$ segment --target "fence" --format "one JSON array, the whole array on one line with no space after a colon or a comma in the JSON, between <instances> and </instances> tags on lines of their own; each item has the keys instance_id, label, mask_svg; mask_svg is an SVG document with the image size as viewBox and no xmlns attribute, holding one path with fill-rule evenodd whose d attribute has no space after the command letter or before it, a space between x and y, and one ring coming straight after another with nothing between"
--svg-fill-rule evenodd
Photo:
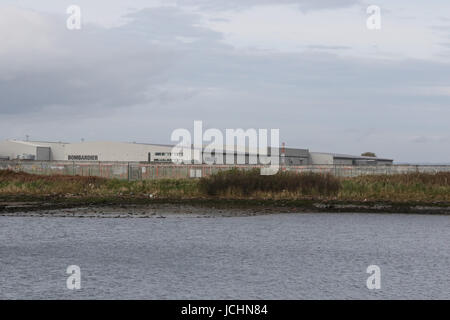
<instances>
[{"instance_id":1,"label":"fence","mask_svg":"<svg viewBox=\"0 0 450 320\"><path fill-rule=\"evenodd\" d=\"M190 178L207 176L218 172L222 170L228 170L232 168L238 168L246 170L261 167L253 165L186 165L164 164L134 163L112 162L73 162L63 161L59 162L20 161L0 161L0 170L10 170L35 174L51 175L55 174L89 176L96 176L100 177L133 180L144 180L169 178L174 179ZM342 177L349 177L372 174L395 174L415 172L425 172L429 173L444 172L450 172L450 165L388 165L384 166L368 165L353 166L349 165L305 165L301 166L287 166L279 169L300 173L311 172L324 174L327 173Z\"/></svg>"}]
</instances>

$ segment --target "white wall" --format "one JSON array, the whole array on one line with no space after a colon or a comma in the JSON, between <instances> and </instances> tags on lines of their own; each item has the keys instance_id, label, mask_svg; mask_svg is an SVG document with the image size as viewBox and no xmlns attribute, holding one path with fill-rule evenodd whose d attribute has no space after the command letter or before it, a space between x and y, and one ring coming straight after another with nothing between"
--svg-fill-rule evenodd
<instances>
[{"instance_id":1,"label":"white wall","mask_svg":"<svg viewBox=\"0 0 450 320\"><path fill-rule=\"evenodd\" d=\"M61 160L65 160L65 154L66 146L68 145L67 143L57 142L33 142L40 145L41 146L50 147L51 151L50 158L50 160L56 161Z\"/></svg>"},{"instance_id":2,"label":"white wall","mask_svg":"<svg viewBox=\"0 0 450 320\"><path fill-rule=\"evenodd\" d=\"M20 142L11 140L7 140L5 141L1 141L0 144L0 156L4 157L8 157L11 159L17 159L19 155L20 156L24 155L25 154L36 155L36 145L34 145L30 143Z\"/></svg>"},{"instance_id":3,"label":"white wall","mask_svg":"<svg viewBox=\"0 0 450 320\"><path fill-rule=\"evenodd\" d=\"M152 152L152 161L154 158L154 152L171 152L172 147L168 146L161 146L130 143L114 142L83 142L81 143L67 144L65 147L65 152L64 159L57 159L60 160L68 160L69 155L81 155L88 156L93 155L98 156L98 161L116 161L133 162L135 161L144 162L148 161L148 153Z\"/></svg>"},{"instance_id":4,"label":"white wall","mask_svg":"<svg viewBox=\"0 0 450 320\"><path fill-rule=\"evenodd\" d=\"M152 152L152 160L155 160L155 152L171 153L172 146L162 146L141 144L114 142L88 142L69 144L71 143L51 142L34 142L10 140L0 141L0 156L15 159L24 154L36 155L36 147L50 147L51 151L51 160L56 161L67 161L69 155L93 155L98 156L98 161L122 161L127 162L144 161L148 161L148 153ZM170 158L170 156L162 156L158 158Z\"/></svg>"}]
</instances>

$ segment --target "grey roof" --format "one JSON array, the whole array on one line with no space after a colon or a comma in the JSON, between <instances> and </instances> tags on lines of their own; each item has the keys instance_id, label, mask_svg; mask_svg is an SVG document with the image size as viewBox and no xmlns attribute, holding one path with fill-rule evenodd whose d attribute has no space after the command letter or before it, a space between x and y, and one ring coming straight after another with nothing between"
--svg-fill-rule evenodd
<instances>
[{"instance_id":1,"label":"grey roof","mask_svg":"<svg viewBox=\"0 0 450 320\"><path fill-rule=\"evenodd\" d=\"M312 152L315 153L326 154L331 155L335 158L348 159L352 159L371 160L392 161L394 160L392 159L375 157L362 156L358 156L345 154L334 153L318 152Z\"/></svg>"},{"instance_id":2,"label":"grey roof","mask_svg":"<svg viewBox=\"0 0 450 320\"><path fill-rule=\"evenodd\" d=\"M124 142L127 143L135 144L146 145L156 146L169 147L173 147L176 145L167 144L163 144L149 143L133 142Z\"/></svg>"},{"instance_id":3,"label":"grey roof","mask_svg":"<svg viewBox=\"0 0 450 320\"><path fill-rule=\"evenodd\" d=\"M19 140L11 140L14 141L31 142L32 143L46 143L63 144L70 144L69 142L57 141L47 141L31 140L27 141Z\"/></svg>"}]
</instances>

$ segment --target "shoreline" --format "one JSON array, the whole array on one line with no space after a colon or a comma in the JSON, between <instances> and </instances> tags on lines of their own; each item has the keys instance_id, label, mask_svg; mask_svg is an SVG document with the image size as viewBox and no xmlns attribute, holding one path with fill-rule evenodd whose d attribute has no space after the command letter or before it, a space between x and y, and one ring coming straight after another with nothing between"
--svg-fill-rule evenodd
<instances>
[{"instance_id":1,"label":"shoreline","mask_svg":"<svg viewBox=\"0 0 450 320\"><path fill-rule=\"evenodd\" d=\"M161 215L180 215L185 216L191 214L204 217L227 216L250 216L283 213L361 213L450 215L450 203L442 202L412 202L366 201L320 200L316 199L300 200L273 200L209 198L172 199L122 198L95 198L25 197L12 197L10 198L0 198L0 216L74 217L104 217L131 218L140 217L144 218L157 217L164 217Z\"/></svg>"},{"instance_id":2,"label":"shoreline","mask_svg":"<svg viewBox=\"0 0 450 320\"><path fill-rule=\"evenodd\" d=\"M0 170L0 216L8 215L47 216L65 215L73 216L75 211L83 211L85 216L90 216L94 213L107 216L111 211L120 217L133 216L133 212L141 212L138 216L153 216L163 212L186 214L190 212L216 216L231 214L237 216L260 215L275 213L388 213L450 215L450 173L442 173L428 174L422 173L390 175L371 175L348 178L339 178L331 175L282 173L271 176L262 176L256 171L232 170L196 180L177 179L130 181L108 179L92 176L36 175L20 172Z\"/></svg>"}]
</instances>

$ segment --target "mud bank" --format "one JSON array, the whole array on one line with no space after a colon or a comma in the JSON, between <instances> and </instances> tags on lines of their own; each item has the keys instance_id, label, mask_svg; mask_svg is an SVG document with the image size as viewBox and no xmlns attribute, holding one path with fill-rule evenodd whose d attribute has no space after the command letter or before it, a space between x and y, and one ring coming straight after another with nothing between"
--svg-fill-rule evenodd
<instances>
[{"instance_id":1,"label":"mud bank","mask_svg":"<svg viewBox=\"0 0 450 320\"><path fill-rule=\"evenodd\" d=\"M201 217L230 216L249 216L282 213L345 213L382 213L429 214L450 215L450 203L390 202L360 202L338 201L300 200L267 200L245 199L134 199L127 198L97 199L67 199L63 198L27 199L19 199L0 199L0 216L25 216L48 217L104 217L127 218L163 218L168 215L192 215Z\"/></svg>"}]
</instances>

